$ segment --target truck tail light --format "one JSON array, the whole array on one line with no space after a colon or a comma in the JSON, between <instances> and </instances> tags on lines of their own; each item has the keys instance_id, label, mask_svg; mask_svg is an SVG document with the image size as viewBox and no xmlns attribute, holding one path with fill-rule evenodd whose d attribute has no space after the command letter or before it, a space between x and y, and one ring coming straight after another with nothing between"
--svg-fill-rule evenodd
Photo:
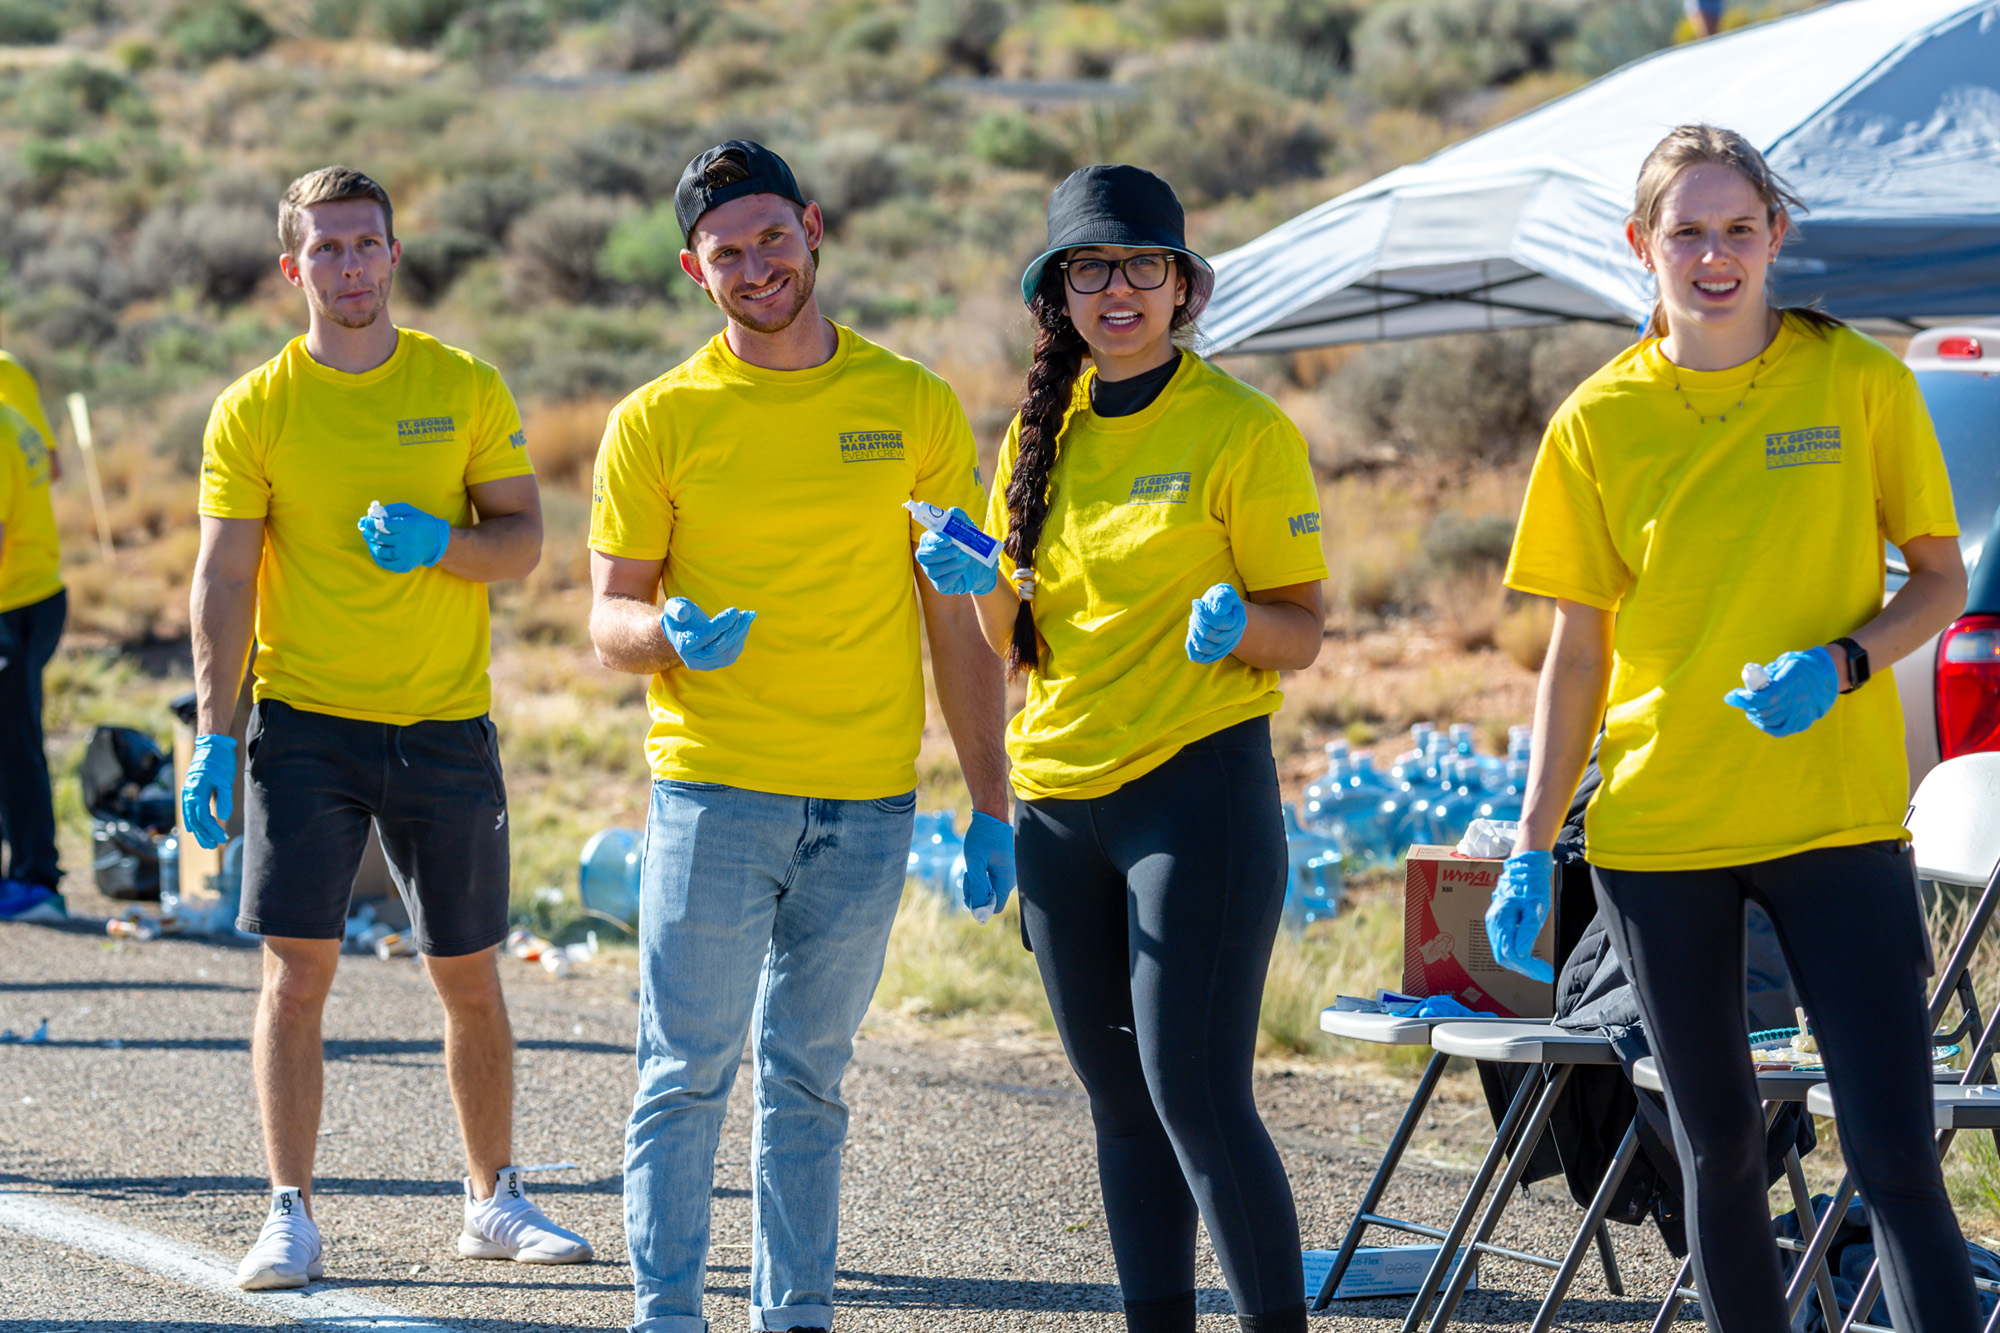
<instances>
[{"instance_id":1,"label":"truck tail light","mask_svg":"<svg viewBox=\"0 0 2000 1333\"><path fill-rule=\"evenodd\" d=\"M1937 345L1936 355L1941 359L1962 360L1978 360L1983 358L1983 348L1979 339L1971 336L1951 336L1941 339Z\"/></svg>"},{"instance_id":2,"label":"truck tail light","mask_svg":"<svg viewBox=\"0 0 2000 1333\"><path fill-rule=\"evenodd\" d=\"M1941 636L1937 656L1937 722L1941 757L1947 759L1971 752L2000 750L2000 615L1967 615L1954 622Z\"/></svg>"}]
</instances>

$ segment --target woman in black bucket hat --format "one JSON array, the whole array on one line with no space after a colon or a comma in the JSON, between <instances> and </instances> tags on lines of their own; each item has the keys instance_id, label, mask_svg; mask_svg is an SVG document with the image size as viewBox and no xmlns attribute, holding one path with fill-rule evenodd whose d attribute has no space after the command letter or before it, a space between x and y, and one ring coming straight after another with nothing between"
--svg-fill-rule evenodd
<instances>
[{"instance_id":1,"label":"woman in black bucket hat","mask_svg":"<svg viewBox=\"0 0 2000 1333\"><path fill-rule=\"evenodd\" d=\"M1208 263L1185 245L1181 206L1164 180L1132 166L1088 166L1066 179L1050 198L1048 244L1022 278L1038 335L1020 411L1002 447L985 527L1005 537L1002 578L933 541L918 557L941 590L976 593L987 640L1028 677L1026 706L1009 727L1022 916L1066 1051L1091 1098L1107 1222L1120 1277L1128 1330L1189 1333L1194 1329L1196 1217L1205 1221L1245 1330L1306 1329L1297 1217L1284 1169L1253 1104L1251 1076L1263 983L1282 905L1288 863L1267 716L1278 708L1277 670L1309 666L1322 642L1320 507L1302 436L1269 399L1182 350L1214 282Z\"/></svg>"}]
</instances>

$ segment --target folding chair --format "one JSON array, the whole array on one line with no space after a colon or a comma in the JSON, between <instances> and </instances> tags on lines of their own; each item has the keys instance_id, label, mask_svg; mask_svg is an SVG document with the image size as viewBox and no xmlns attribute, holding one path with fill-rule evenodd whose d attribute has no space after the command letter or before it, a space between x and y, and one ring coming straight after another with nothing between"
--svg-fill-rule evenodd
<instances>
[{"instance_id":1,"label":"folding chair","mask_svg":"<svg viewBox=\"0 0 2000 1333\"><path fill-rule=\"evenodd\" d=\"M1959 1129L1988 1130L2000 1135L2000 1086L1987 1084L1940 1086L1933 1088L1933 1121L1942 1153ZM1887 1327L1863 1321L1859 1314L1872 1308L1880 1291L1879 1261L1871 1265L1844 1323L1829 1317L1827 1327L1871 1333L1892 1333ZM1837 1104L1830 1084L1822 1083L1813 1086L1805 1100L1812 1114L1837 1118ZM2000 1295L2000 1283L1974 1277L1975 1287L1984 1292ZM2000 1305L1984 1326L1987 1333L1992 1333L2000 1319Z\"/></svg>"},{"instance_id":2,"label":"folding chair","mask_svg":"<svg viewBox=\"0 0 2000 1333\"><path fill-rule=\"evenodd\" d=\"M1637 1116L1629 1126L1562 1261L1491 1243L1492 1233L1530 1161L1557 1102L1578 1065L1619 1063L1610 1040L1545 1024L1521 1022L1440 1023L1431 1033L1431 1044L1440 1055L1534 1066L1509 1105L1494 1141L1473 1180L1404 1321L1402 1333L1414 1333L1435 1294L1438 1302L1427 1333L1442 1333L1450 1321L1483 1254L1555 1270L1555 1278L1530 1327L1530 1333L1548 1333L1589 1246L1595 1241L1611 1293L1622 1297L1624 1289L1604 1219L1638 1149ZM1476 1227L1466 1234L1504 1155L1508 1162ZM1463 1263L1456 1260L1462 1242L1466 1253Z\"/></svg>"},{"instance_id":3,"label":"folding chair","mask_svg":"<svg viewBox=\"0 0 2000 1333\"><path fill-rule=\"evenodd\" d=\"M1310 1307L1316 1311L1326 1309L1370 1226L1380 1227L1434 1240L1443 1239L1444 1231L1405 1219L1380 1215L1375 1211L1431 1101L1450 1057L1435 1050L1344 1236L1333 1263ZM1429 1046L1432 1031L1442 1020L1348 1011L1328 1006L1320 1015L1320 1028L1333 1036L1391 1046ZM1476 1023L1507 1020L1463 1019L1450 1021Z\"/></svg>"},{"instance_id":4,"label":"folding chair","mask_svg":"<svg viewBox=\"0 0 2000 1333\"><path fill-rule=\"evenodd\" d=\"M1995 1051L1995 1024L1982 1023L1971 980L1971 961L2000 901L2000 752L1983 752L1950 759L1932 770L1918 787L1905 821L1913 840L1919 876L1944 884L1983 888L1980 896L1939 978L1928 1009L1928 1025L1935 1030L1955 997L1962 1011L1957 1025L1939 1039L1955 1040L1975 1032L1981 1033L1961 1082L1969 1086L1986 1081ZM1822 1266L1856 1188L1851 1175L1845 1175L1813 1235L1787 1289L1788 1315L1797 1315L1813 1270ZM1857 1311L1871 1308L1880 1274L1872 1267L1848 1316L1851 1325ZM1949 1145L1953 1129L1940 1130L1940 1153ZM1810 1095L1807 1106L1819 1113Z\"/></svg>"},{"instance_id":5,"label":"folding chair","mask_svg":"<svg viewBox=\"0 0 2000 1333\"><path fill-rule=\"evenodd\" d=\"M1756 1075L1759 1096L1765 1108L1765 1122L1767 1129L1785 1103L1806 1102L1810 1090L1823 1085L1823 1075L1815 1071L1761 1071ZM1690 1284L1692 1257L1683 1260L1671 1288L1653 1323L1651 1333L1666 1333L1684 1301L1700 1295ZM1811 1196L1795 1144L1787 1148L1784 1160L1785 1173L1802 1233L1812 1215ZM1840 1312L1831 1277L1822 1258L1812 1277L1828 1330L1839 1327ZM1633 1082L1636 1087L1657 1093L1665 1091L1655 1058L1647 1056L1634 1063ZM1780 1238L1777 1245L1796 1252L1805 1249L1805 1241Z\"/></svg>"}]
</instances>

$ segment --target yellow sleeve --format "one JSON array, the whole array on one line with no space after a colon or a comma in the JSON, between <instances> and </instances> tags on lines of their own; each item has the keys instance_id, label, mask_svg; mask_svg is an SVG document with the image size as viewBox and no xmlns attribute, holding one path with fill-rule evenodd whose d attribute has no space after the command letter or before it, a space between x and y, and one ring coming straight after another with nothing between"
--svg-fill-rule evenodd
<instances>
[{"instance_id":1,"label":"yellow sleeve","mask_svg":"<svg viewBox=\"0 0 2000 1333\"><path fill-rule=\"evenodd\" d=\"M56 439L45 413L35 381L23 366L11 357L0 355L0 402L13 407L23 416L29 426L37 431L52 453L56 447Z\"/></svg>"},{"instance_id":2,"label":"yellow sleeve","mask_svg":"<svg viewBox=\"0 0 2000 1333\"><path fill-rule=\"evenodd\" d=\"M1886 391L1873 407L1869 442L1882 533L1896 546L1911 538L1925 536L1953 537L1960 534L1948 474L1934 427L1913 373L1898 364Z\"/></svg>"},{"instance_id":3,"label":"yellow sleeve","mask_svg":"<svg viewBox=\"0 0 2000 1333\"><path fill-rule=\"evenodd\" d=\"M1004 549L1010 520L1006 494L1019 448L1020 417L1018 413L1011 423L996 457L995 474L987 499L983 530L1003 542L999 566L1002 577L1011 580L1016 566Z\"/></svg>"},{"instance_id":4,"label":"yellow sleeve","mask_svg":"<svg viewBox=\"0 0 2000 1333\"><path fill-rule=\"evenodd\" d=\"M1328 576L1321 536L1321 506L1306 444L1294 423L1273 408L1273 419L1250 435L1238 453L1221 492L1220 518L1227 532L1233 558L1247 592L1322 580Z\"/></svg>"},{"instance_id":5,"label":"yellow sleeve","mask_svg":"<svg viewBox=\"0 0 2000 1333\"><path fill-rule=\"evenodd\" d=\"M216 400L205 432L198 508L201 516L234 519L265 518L268 513L271 491L264 465L262 441L258 439L251 395L230 390Z\"/></svg>"},{"instance_id":6,"label":"yellow sleeve","mask_svg":"<svg viewBox=\"0 0 2000 1333\"><path fill-rule=\"evenodd\" d=\"M526 447L526 436L514 397L497 370L480 361L478 419L475 424L465 480L470 485L533 473L533 466Z\"/></svg>"},{"instance_id":7,"label":"yellow sleeve","mask_svg":"<svg viewBox=\"0 0 2000 1333\"><path fill-rule=\"evenodd\" d=\"M981 497L976 477L977 451L970 424L955 393L942 381L926 375L927 420L911 498L943 508L958 507L977 522L981 513ZM911 535L913 543L922 537L924 530L911 519Z\"/></svg>"},{"instance_id":8,"label":"yellow sleeve","mask_svg":"<svg viewBox=\"0 0 2000 1333\"><path fill-rule=\"evenodd\" d=\"M1607 611L1615 611L1634 578L1615 548L1589 455L1573 436L1570 422L1560 415L1546 431L1532 474L1504 579L1507 586L1522 592L1575 601Z\"/></svg>"},{"instance_id":9,"label":"yellow sleeve","mask_svg":"<svg viewBox=\"0 0 2000 1333\"><path fill-rule=\"evenodd\" d=\"M667 556L673 528L673 506L668 490L663 445L653 439L640 405L628 402L613 412L594 464L590 537L590 548L608 556L642 560L663 560Z\"/></svg>"}]
</instances>

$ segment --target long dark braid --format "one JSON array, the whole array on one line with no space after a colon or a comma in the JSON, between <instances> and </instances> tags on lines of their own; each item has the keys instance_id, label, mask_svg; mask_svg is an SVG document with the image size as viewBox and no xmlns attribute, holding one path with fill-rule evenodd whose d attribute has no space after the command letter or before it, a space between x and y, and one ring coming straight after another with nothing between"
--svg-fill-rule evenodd
<instances>
[{"instance_id":1,"label":"long dark braid","mask_svg":"<svg viewBox=\"0 0 2000 1333\"><path fill-rule=\"evenodd\" d=\"M1008 657L1009 673L1039 667L1040 646L1032 609L1034 557L1050 507L1050 475L1087 346L1067 314L1061 268L1049 263L1029 307L1038 329L1019 413L1018 452L1006 492L1010 523L1003 548L1017 566L1017 590L1023 591Z\"/></svg>"}]
</instances>

